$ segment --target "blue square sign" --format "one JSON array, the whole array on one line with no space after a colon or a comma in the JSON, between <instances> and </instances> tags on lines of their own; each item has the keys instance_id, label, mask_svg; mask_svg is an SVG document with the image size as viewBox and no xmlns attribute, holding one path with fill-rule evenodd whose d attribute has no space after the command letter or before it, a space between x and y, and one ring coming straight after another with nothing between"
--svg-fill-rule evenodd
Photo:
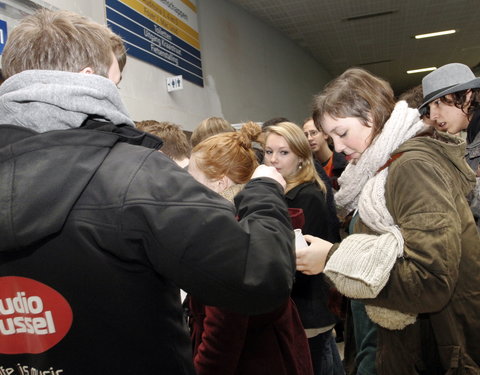
<instances>
[{"instance_id":1,"label":"blue square sign","mask_svg":"<svg viewBox=\"0 0 480 375\"><path fill-rule=\"evenodd\" d=\"M2 54L7 38L7 22L2 20L0 20L0 54Z\"/></svg>"}]
</instances>

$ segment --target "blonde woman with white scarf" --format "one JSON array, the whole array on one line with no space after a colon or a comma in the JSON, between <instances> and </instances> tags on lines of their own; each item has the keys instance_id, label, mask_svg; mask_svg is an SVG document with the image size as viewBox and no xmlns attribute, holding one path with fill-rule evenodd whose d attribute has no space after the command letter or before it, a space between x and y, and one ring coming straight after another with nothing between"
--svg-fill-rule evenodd
<instances>
[{"instance_id":1,"label":"blonde woman with white scarf","mask_svg":"<svg viewBox=\"0 0 480 375\"><path fill-rule=\"evenodd\" d=\"M325 87L324 91L315 97L313 119L334 141L336 151L344 153L350 162L339 181L340 189L335 197L340 213L345 215L353 211L352 227L354 233L335 245L318 238L305 236L310 246L297 252L297 269L307 274L325 273L339 291L351 298L351 319L354 337L354 351L346 347L347 373L367 374L480 374L480 345L476 336L480 330L480 239L465 196L475 187L475 177L464 160L465 144L463 140L438 133L423 124L416 109L411 109L402 101L395 104L393 92L388 83L362 69L350 69Z\"/></svg>"}]
</instances>

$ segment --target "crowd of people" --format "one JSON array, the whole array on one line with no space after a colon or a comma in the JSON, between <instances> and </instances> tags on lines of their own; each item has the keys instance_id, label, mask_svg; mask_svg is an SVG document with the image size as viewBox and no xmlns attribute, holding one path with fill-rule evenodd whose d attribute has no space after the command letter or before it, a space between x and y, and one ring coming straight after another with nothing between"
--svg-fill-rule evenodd
<instances>
[{"instance_id":1,"label":"crowd of people","mask_svg":"<svg viewBox=\"0 0 480 375\"><path fill-rule=\"evenodd\" d=\"M421 84L397 98L389 83L363 69L351 68L331 81L313 97L311 114L299 125L280 115L259 123L248 121L238 131L223 117L208 117L189 134L179 124L158 120L132 121L116 90L127 59L122 39L107 28L73 12L42 10L22 20L10 34L2 55L2 75L5 80L0 86L0 157L2 214L0 224L0 374L82 374L315 375L401 375L480 374L480 222L480 81L465 64L450 63L426 75ZM295 230L301 231L308 246L295 245ZM335 343L345 340L343 354Z\"/></svg>"}]
</instances>

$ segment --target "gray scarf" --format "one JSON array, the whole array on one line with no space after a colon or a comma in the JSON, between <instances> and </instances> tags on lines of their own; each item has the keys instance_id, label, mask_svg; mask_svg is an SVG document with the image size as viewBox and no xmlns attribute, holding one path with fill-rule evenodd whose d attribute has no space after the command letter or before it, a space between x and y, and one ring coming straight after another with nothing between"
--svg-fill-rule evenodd
<instances>
[{"instance_id":1,"label":"gray scarf","mask_svg":"<svg viewBox=\"0 0 480 375\"><path fill-rule=\"evenodd\" d=\"M54 130L77 128L89 117L102 121L109 121L116 125L123 124L134 126L120 98L117 88L113 82L99 75L45 70L27 70L10 77L0 87L0 123L16 125L28 128L38 132L44 132Z\"/></svg>"}]
</instances>

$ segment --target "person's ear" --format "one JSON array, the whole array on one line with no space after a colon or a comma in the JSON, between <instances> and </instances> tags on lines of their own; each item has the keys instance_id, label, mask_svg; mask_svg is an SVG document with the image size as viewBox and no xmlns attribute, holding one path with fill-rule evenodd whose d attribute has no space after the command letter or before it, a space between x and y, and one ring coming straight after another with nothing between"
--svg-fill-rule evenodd
<instances>
[{"instance_id":1,"label":"person's ear","mask_svg":"<svg viewBox=\"0 0 480 375\"><path fill-rule=\"evenodd\" d=\"M468 90L465 97L465 105L467 109L469 108L471 104L472 98L473 95L472 90Z\"/></svg>"},{"instance_id":2,"label":"person's ear","mask_svg":"<svg viewBox=\"0 0 480 375\"><path fill-rule=\"evenodd\" d=\"M94 70L90 67L87 67L83 69L79 72L81 73L90 74L94 74Z\"/></svg>"}]
</instances>

